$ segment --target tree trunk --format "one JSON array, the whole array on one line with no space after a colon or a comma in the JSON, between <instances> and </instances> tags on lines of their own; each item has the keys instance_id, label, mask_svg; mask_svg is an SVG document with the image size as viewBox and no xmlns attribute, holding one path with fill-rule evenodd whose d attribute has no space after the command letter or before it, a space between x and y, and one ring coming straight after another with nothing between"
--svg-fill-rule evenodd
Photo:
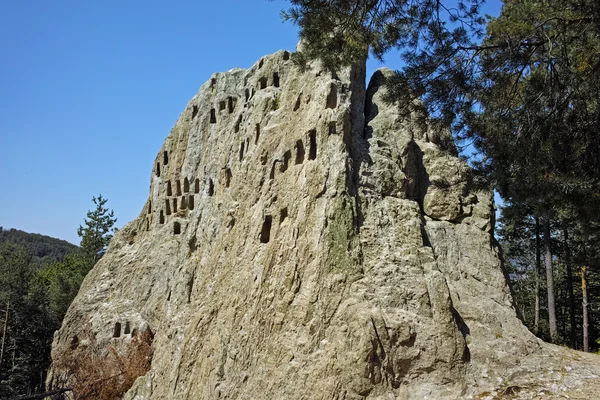
<instances>
[{"instance_id":1,"label":"tree trunk","mask_svg":"<svg viewBox=\"0 0 600 400\"><path fill-rule=\"evenodd\" d=\"M5 319L4 323L2 340L0 350L0 369L1 369L3 361L5 345L5 341L7 332L8 319L9 315L9 309L10 303L11 302L7 301L5 313Z\"/></svg>"},{"instance_id":2,"label":"tree trunk","mask_svg":"<svg viewBox=\"0 0 600 400\"><path fill-rule=\"evenodd\" d=\"M581 270L581 280L582 292L583 324L583 351L588 352L589 348L588 325L589 327L588 318L588 301L587 290L586 267L582 265Z\"/></svg>"},{"instance_id":3,"label":"tree trunk","mask_svg":"<svg viewBox=\"0 0 600 400\"><path fill-rule=\"evenodd\" d=\"M557 289L558 308L557 312L558 311L560 315L560 319L559 324L560 322L561 330L560 337L567 338L567 315L566 308L565 304L561 302L561 298L562 299L566 298L566 292L563 288L559 287Z\"/></svg>"},{"instance_id":4,"label":"tree trunk","mask_svg":"<svg viewBox=\"0 0 600 400\"><path fill-rule=\"evenodd\" d=\"M547 285L548 308L549 328L550 338L551 342L555 343L557 339L557 324L555 300L554 287L552 263L550 228L550 222L549 218L544 218L544 236L545 258L546 275Z\"/></svg>"},{"instance_id":5,"label":"tree trunk","mask_svg":"<svg viewBox=\"0 0 600 400\"><path fill-rule=\"evenodd\" d=\"M67 392L71 392L72 390L71 388L68 388L64 389L60 389L47 392L43 393L34 394L29 396L21 397L18 398L21 400L42 400L48 398L59 398L58 394L59 395L63 394Z\"/></svg>"},{"instance_id":6,"label":"tree trunk","mask_svg":"<svg viewBox=\"0 0 600 400\"><path fill-rule=\"evenodd\" d=\"M15 366L16 350L16 339L13 338L12 345L13 352L12 353L12 367L14 370Z\"/></svg>"},{"instance_id":7,"label":"tree trunk","mask_svg":"<svg viewBox=\"0 0 600 400\"><path fill-rule=\"evenodd\" d=\"M570 249L568 241L568 230L565 224L563 228L565 247L565 260L567 272L567 288L569 313L570 325L570 329L571 347L575 350L577 347L577 335L576 331L575 308L575 300L574 296L573 283L572 270Z\"/></svg>"},{"instance_id":8,"label":"tree trunk","mask_svg":"<svg viewBox=\"0 0 600 400\"><path fill-rule=\"evenodd\" d=\"M535 219L536 251L535 290L535 303L534 326L534 332L537 336L539 333L540 309L540 285L541 263L541 247L540 230L539 219L537 216Z\"/></svg>"}]
</instances>

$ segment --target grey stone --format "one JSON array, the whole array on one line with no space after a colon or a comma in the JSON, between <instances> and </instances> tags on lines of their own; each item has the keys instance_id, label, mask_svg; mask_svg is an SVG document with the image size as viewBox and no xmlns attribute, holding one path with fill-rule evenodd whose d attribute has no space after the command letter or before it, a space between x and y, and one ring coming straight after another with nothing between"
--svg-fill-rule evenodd
<instances>
[{"instance_id":1,"label":"grey stone","mask_svg":"<svg viewBox=\"0 0 600 400\"><path fill-rule=\"evenodd\" d=\"M450 150L436 144L449 133L432 131L426 116L414 114L402 120L396 106L381 101L388 69L377 72L366 89L364 64L332 73L313 63L301 72L282 50L263 58L247 70L235 69L214 75L189 102L160 150L152 168L149 199L140 215L115 235L107 252L86 278L54 339L52 356L55 361L69 353L69 345L87 319L101 351L107 352L128 338L114 337L114 323L127 321L139 331L149 328L154 334L152 368L127 392L126 399L443 399L472 398L510 389L524 396L556 386L577 390L600 375L597 360L546 344L535 338L518 319L493 235L493 205L491 193L470 189L468 167ZM54 365L48 382L51 387L71 373ZM570 364L573 372L559 373Z\"/></svg>"}]
</instances>

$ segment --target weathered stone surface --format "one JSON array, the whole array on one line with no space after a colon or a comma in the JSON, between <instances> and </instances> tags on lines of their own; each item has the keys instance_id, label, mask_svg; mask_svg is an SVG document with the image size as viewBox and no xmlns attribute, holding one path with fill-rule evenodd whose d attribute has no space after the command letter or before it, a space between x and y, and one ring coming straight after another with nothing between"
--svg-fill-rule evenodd
<instances>
[{"instance_id":1,"label":"weathered stone surface","mask_svg":"<svg viewBox=\"0 0 600 400\"><path fill-rule=\"evenodd\" d=\"M400 122L396 108L382 102L383 82L389 71L379 70L365 89L364 65L332 73L313 64L304 72L295 67L285 51L261 58L248 70L236 69L214 75L188 104L158 154L153 167L148 200L141 214L115 236L106 255L90 272L53 342L54 361L68 353L84 319L89 322L101 349L121 349L134 334L149 328L154 335L152 368L127 392L126 399L413 399L499 396L508 388L529 398L562 390L576 390L583 383L560 371L582 370L573 353L541 343L518 320L493 237L493 207L491 193L470 190L467 166L437 140L446 134L430 130L426 117L418 114ZM133 332L115 335L115 323L129 324ZM67 372L55 367L49 381L51 385ZM587 378L597 378L598 368L591 359Z\"/></svg>"}]
</instances>

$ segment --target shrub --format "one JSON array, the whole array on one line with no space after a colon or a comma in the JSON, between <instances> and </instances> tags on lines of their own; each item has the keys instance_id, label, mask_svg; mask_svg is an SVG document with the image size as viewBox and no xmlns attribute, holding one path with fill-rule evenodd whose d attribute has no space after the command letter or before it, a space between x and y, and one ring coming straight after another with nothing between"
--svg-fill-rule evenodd
<instances>
[{"instance_id":1,"label":"shrub","mask_svg":"<svg viewBox=\"0 0 600 400\"><path fill-rule=\"evenodd\" d=\"M112 400L121 398L132 386L137 378L146 374L150 369L153 353L152 345L153 335L149 327L142 333L135 334L131 340L118 348L114 345L110 345L106 350L98 346L95 335L88 321L85 329L67 346L61 350L59 359L55 360L53 370L61 374L61 386L67 385L72 388L74 400L87 399Z\"/></svg>"}]
</instances>

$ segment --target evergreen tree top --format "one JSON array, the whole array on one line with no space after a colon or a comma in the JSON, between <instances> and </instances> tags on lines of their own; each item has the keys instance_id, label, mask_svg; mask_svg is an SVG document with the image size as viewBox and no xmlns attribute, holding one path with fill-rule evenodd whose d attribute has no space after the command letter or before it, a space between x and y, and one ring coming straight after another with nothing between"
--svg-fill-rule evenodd
<instances>
[{"instance_id":1,"label":"evergreen tree top","mask_svg":"<svg viewBox=\"0 0 600 400\"><path fill-rule=\"evenodd\" d=\"M84 255L95 261L99 260L104 254L115 231L114 225L118 219L114 217L114 211L104 207L107 201L101 194L97 197L93 197L93 202L96 206L95 209L87 212L87 216L84 220L85 227L80 225L77 232L81 239L80 247Z\"/></svg>"}]
</instances>

